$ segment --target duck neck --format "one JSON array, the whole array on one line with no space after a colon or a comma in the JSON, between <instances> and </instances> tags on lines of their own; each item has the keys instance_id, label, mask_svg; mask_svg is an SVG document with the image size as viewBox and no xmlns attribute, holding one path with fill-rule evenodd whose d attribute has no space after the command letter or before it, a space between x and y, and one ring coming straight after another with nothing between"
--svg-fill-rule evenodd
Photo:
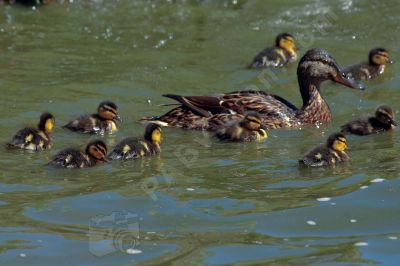
<instances>
[{"instance_id":1,"label":"duck neck","mask_svg":"<svg viewBox=\"0 0 400 266\"><path fill-rule=\"evenodd\" d=\"M331 113L329 108L325 101L322 97L319 91L320 85L322 82L322 80L314 80L308 79L300 80L299 78L299 83L301 95L303 100L303 105L299 112L297 116L303 123L311 124L327 122L331 121Z\"/></svg>"}]
</instances>

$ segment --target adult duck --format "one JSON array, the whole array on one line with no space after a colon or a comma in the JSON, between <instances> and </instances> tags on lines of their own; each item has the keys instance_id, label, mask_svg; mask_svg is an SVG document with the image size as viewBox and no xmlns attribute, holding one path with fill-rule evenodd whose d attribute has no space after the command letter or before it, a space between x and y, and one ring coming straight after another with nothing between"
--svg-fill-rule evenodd
<instances>
[{"instance_id":1,"label":"adult duck","mask_svg":"<svg viewBox=\"0 0 400 266\"><path fill-rule=\"evenodd\" d=\"M207 124L208 120L215 122L217 115L222 120L229 116L236 115L231 119L243 119L242 115L249 111L255 111L259 113L263 122L269 129L284 128L298 128L304 125L311 125L330 122L332 117L329 107L319 92L322 81L329 80L344 85L351 88L364 89L364 86L351 79L347 78L343 73L333 57L325 50L316 48L308 51L301 59L297 69L297 73L300 92L303 100L303 106L299 109L291 103L279 96L262 91L247 90L234 92L212 96L188 96L190 97L168 94L163 96L177 100L181 105L173 109L167 113L159 117L146 117L141 120L149 120L165 126L177 127L193 129L200 129L213 130L211 123ZM197 124L202 125L197 128Z\"/></svg>"}]
</instances>

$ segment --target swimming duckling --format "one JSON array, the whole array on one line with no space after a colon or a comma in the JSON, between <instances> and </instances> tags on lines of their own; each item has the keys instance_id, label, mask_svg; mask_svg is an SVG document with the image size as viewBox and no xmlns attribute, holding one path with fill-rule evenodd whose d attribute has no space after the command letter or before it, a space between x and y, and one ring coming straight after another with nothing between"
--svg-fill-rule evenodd
<instances>
[{"instance_id":1,"label":"swimming duckling","mask_svg":"<svg viewBox=\"0 0 400 266\"><path fill-rule=\"evenodd\" d=\"M344 134L340 133L335 133L330 135L325 145L320 145L311 150L303 159L299 160L300 164L312 167L331 166L349 160L349 158L345 151L347 148L347 143Z\"/></svg>"},{"instance_id":2,"label":"swimming duckling","mask_svg":"<svg viewBox=\"0 0 400 266\"><path fill-rule=\"evenodd\" d=\"M97 114L87 115L82 116L75 119L71 121L67 124L62 127L67 128L73 131L77 131L82 133L95 134L103 134L107 133L110 134L118 130L117 129L116 122L122 122L121 118L118 114L118 109L115 103L109 101L105 101L100 103L98 107Z\"/></svg>"},{"instance_id":3,"label":"swimming duckling","mask_svg":"<svg viewBox=\"0 0 400 266\"><path fill-rule=\"evenodd\" d=\"M221 140L236 141L260 141L265 139L268 137L267 132L267 127L262 124L262 120L259 114L255 112L248 112L241 121L233 121L220 129L216 132L215 136Z\"/></svg>"},{"instance_id":4,"label":"swimming duckling","mask_svg":"<svg viewBox=\"0 0 400 266\"><path fill-rule=\"evenodd\" d=\"M290 34L286 33L280 33L276 38L275 43L275 47L268 47L263 50L257 54L254 58L252 62L249 66L249 68L276 67L280 67L292 62L294 62L297 58L297 53L298 49L296 48L295 43L294 37Z\"/></svg>"},{"instance_id":5,"label":"swimming duckling","mask_svg":"<svg viewBox=\"0 0 400 266\"><path fill-rule=\"evenodd\" d=\"M108 161L106 157L107 153L107 149L106 145L103 141L99 140L93 140L87 144L86 148L84 152L78 149L74 148L68 148L61 151L56 154L53 159L49 164L55 166L69 168L81 168L90 167L107 162Z\"/></svg>"},{"instance_id":6,"label":"swimming duckling","mask_svg":"<svg viewBox=\"0 0 400 266\"><path fill-rule=\"evenodd\" d=\"M394 120L394 113L393 109L389 106L385 105L380 105L376 110L374 117L361 118L350 122L346 124L341 127L341 132L353 134L358 135L365 135L374 134L389 130L394 128L398 125Z\"/></svg>"},{"instance_id":7,"label":"swimming duckling","mask_svg":"<svg viewBox=\"0 0 400 266\"><path fill-rule=\"evenodd\" d=\"M10 147L25 149L30 150L39 151L51 148L52 144L51 138L51 134L55 123L55 119L53 115L49 113L45 112L40 117L40 119L36 129L30 127L19 130L13 137L11 141L7 144Z\"/></svg>"},{"instance_id":8,"label":"swimming duckling","mask_svg":"<svg viewBox=\"0 0 400 266\"><path fill-rule=\"evenodd\" d=\"M122 160L134 159L140 157L157 154L160 153L161 135L162 131L160 126L153 123L149 123L146 127L144 136L143 140L133 137L127 138L119 142L114 149L108 156L109 159L113 160L124 159Z\"/></svg>"},{"instance_id":9,"label":"swimming duckling","mask_svg":"<svg viewBox=\"0 0 400 266\"><path fill-rule=\"evenodd\" d=\"M395 62L389 58L389 54L387 50L383 48L374 48L369 53L369 58L368 62L358 64L349 66L350 67L345 68L343 72L345 73L347 77L352 78L356 80L366 80L370 79L375 78L384 73L385 68L386 64L392 64Z\"/></svg>"}]
</instances>

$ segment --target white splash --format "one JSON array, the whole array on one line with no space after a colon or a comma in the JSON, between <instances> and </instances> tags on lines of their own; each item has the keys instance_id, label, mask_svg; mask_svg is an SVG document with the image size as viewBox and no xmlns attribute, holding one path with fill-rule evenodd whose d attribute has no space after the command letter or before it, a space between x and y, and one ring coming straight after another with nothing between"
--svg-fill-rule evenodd
<instances>
[{"instance_id":1,"label":"white splash","mask_svg":"<svg viewBox=\"0 0 400 266\"><path fill-rule=\"evenodd\" d=\"M329 197L320 197L322 198L318 198L317 201L324 202L329 201L332 199Z\"/></svg>"}]
</instances>

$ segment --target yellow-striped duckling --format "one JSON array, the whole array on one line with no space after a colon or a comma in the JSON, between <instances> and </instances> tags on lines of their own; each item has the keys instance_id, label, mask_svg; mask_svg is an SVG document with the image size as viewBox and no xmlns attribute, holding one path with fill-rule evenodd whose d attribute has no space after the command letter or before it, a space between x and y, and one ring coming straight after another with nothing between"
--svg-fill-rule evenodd
<instances>
[{"instance_id":1,"label":"yellow-striped duckling","mask_svg":"<svg viewBox=\"0 0 400 266\"><path fill-rule=\"evenodd\" d=\"M160 126L153 123L149 123L146 127L144 135L144 139L140 139L133 137L126 138L119 142L114 149L107 157L112 160L117 160L121 159L123 160L134 159L140 157L152 155L160 153L161 149L160 148L162 131Z\"/></svg>"},{"instance_id":2,"label":"yellow-striped duckling","mask_svg":"<svg viewBox=\"0 0 400 266\"><path fill-rule=\"evenodd\" d=\"M49 164L55 166L59 167L72 168L82 168L95 166L101 164L108 162L107 156L107 146L103 141L99 140L93 140L87 144L85 151L80 150L75 148L68 148L61 151L56 154L53 159Z\"/></svg>"},{"instance_id":3,"label":"yellow-striped duckling","mask_svg":"<svg viewBox=\"0 0 400 266\"><path fill-rule=\"evenodd\" d=\"M88 115L81 116L71 121L63 127L73 131L84 133L93 134L109 134L114 133L117 129L116 122L122 122L121 118L118 114L118 109L116 104L110 101L104 101L99 104L98 109L96 114Z\"/></svg>"},{"instance_id":4,"label":"yellow-striped duckling","mask_svg":"<svg viewBox=\"0 0 400 266\"><path fill-rule=\"evenodd\" d=\"M387 50L383 48L375 48L370 51L369 54L368 62L352 65L344 69L344 73L350 78L357 80L366 80L370 79L375 78L384 73L385 68L386 64L392 64L395 62L389 58L389 54Z\"/></svg>"},{"instance_id":5,"label":"yellow-striped duckling","mask_svg":"<svg viewBox=\"0 0 400 266\"><path fill-rule=\"evenodd\" d=\"M276 38L274 47L268 47L263 50L257 54L254 58L252 62L249 66L249 68L255 68L276 67L280 67L292 62L294 62L297 58L297 53L298 49L296 47L294 38L291 34L285 33L280 33Z\"/></svg>"},{"instance_id":6,"label":"yellow-striped duckling","mask_svg":"<svg viewBox=\"0 0 400 266\"><path fill-rule=\"evenodd\" d=\"M39 122L36 128L28 127L20 130L14 135L12 139L8 144L9 147L19 148L24 149L36 151L40 151L45 150L51 148L52 144L51 134L55 124L55 119L53 115L49 113L45 112L40 117Z\"/></svg>"},{"instance_id":7,"label":"yellow-striped duckling","mask_svg":"<svg viewBox=\"0 0 400 266\"><path fill-rule=\"evenodd\" d=\"M234 141L242 142L251 141L260 141L265 140L268 136L267 131L267 127L262 124L262 120L259 114L255 112L248 112L241 121L233 121L229 123L221 128L216 132L215 136L221 140Z\"/></svg>"},{"instance_id":8,"label":"yellow-striped duckling","mask_svg":"<svg viewBox=\"0 0 400 266\"><path fill-rule=\"evenodd\" d=\"M299 160L299 164L311 167L332 166L339 163L344 162L349 160L349 156L347 155L345 151L347 148L347 142L344 134L340 133L335 133L330 135L325 145L320 145L316 147L306 154L303 159Z\"/></svg>"},{"instance_id":9,"label":"yellow-striped duckling","mask_svg":"<svg viewBox=\"0 0 400 266\"><path fill-rule=\"evenodd\" d=\"M385 105L381 105L376 109L375 116L365 118L361 118L350 122L346 124L341 127L341 132L346 133L358 135L364 135L375 134L390 130L396 127L397 125L396 121L394 121L394 113L393 109L389 106Z\"/></svg>"}]
</instances>

